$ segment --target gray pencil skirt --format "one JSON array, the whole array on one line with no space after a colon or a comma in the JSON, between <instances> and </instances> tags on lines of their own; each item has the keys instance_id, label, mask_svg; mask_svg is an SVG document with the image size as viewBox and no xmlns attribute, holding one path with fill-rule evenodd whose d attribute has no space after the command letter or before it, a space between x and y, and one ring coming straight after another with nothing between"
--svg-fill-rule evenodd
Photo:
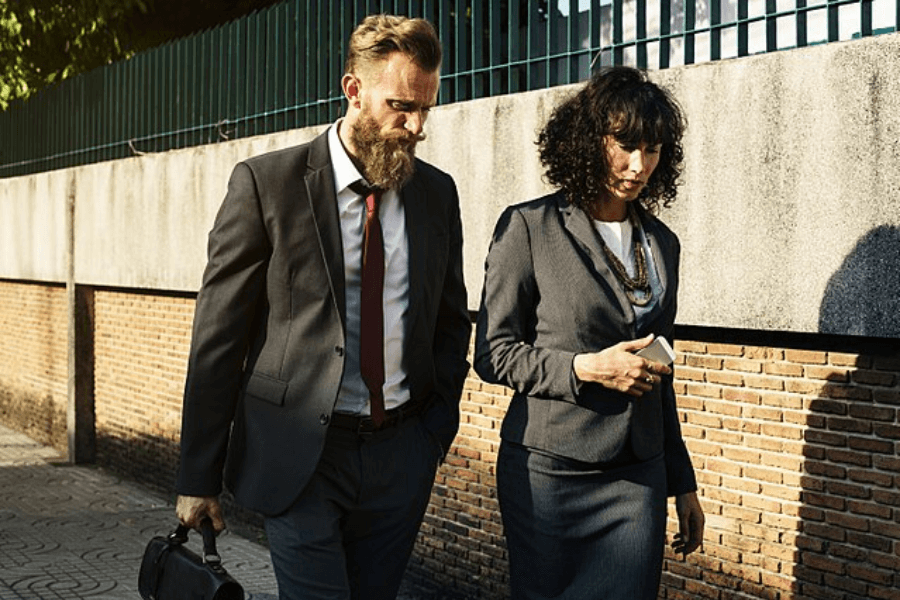
<instances>
[{"instance_id":1,"label":"gray pencil skirt","mask_svg":"<svg viewBox=\"0 0 900 600\"><path fill-rule=\"evenodd\" d=\"M515 600L563 599L568 600L656 600L658 592L664 551L667 503L665 466L662 455L648 461L614 468L604 468L562 457L532 451L522 446L504 441L499 452L497 471L498 495L509 555L511 598Z\"/></svg>"}]
</instances>

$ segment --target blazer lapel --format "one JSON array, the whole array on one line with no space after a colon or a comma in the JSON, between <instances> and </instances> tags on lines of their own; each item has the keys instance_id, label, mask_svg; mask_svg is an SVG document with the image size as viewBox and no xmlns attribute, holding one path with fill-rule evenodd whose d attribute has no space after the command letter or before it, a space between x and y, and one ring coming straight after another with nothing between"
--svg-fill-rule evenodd
<instances>
[{"instance_id":1,"label":"blazer lapel","mask_svg":"<svg viewBox=\"0 0 900 600\"><path fill-rule=\"evenodd\" d=\"M638 214L650 249L653 262L663 290L663 296L660 300L660 306L665 306L673 292L668 282L675 281L676 273L675 273L677 257L674 250L660 233L659 222L648 214L642 207L638 206Z\"/></svg>"},{"instance_id":2,"label":"blazer lapel","mask_svg":"<svg viewBox=\"0 0 900 600\"><path fill-rule=\"evenodd\" d=\"M558 197L559 209L563 215L564 225L566 229L573 237L589 258L602 283L606 285L613 293L618 302L620 310L625 317L626 324L630 327L634 324L635 318L633 307L624 292L623 288L610 268L597 239L597 233L584 211L568 203L560 193Z\"/></svg>"},{"instance_id":3,"label":"blazer lapel","mask_svg":"<svg viewBox=\"0 0 900 600\"><path fill-rule=\"evenodd\" d=\"M331 164L326 131L311 142L305 179L308 200L318 235L320 248L327 268L331 290L341 318L345 323L346 315L345 282L344 274L343 251L340 223L337 206L337 200L334 188L334 176Z\"/></svg>"}]
</instances>

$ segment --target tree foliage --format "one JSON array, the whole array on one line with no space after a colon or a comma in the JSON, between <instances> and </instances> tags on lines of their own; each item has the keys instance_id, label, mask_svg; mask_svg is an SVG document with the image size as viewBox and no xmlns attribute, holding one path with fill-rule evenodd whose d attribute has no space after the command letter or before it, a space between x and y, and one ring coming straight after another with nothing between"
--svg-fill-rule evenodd
<instances>
[{"instance_id":1,"label":"tree foliage","mask_svg":"<svg viewBox=\"0 0 900 600\"><path fill-rule=\"evenodd\" d=\"M72 76L115 61L129 58L137 52L221 23L274 3L279 0L72 0L55 2L50 0L0 0L0 110L7 108L10 101L27 98L38 90Z\"/></svg>"}]
</instances>

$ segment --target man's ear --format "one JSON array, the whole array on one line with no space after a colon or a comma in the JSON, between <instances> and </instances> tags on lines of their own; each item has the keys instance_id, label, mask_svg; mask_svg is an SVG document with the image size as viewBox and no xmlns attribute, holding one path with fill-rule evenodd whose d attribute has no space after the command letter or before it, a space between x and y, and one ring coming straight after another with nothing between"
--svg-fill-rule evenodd
<instances>
[{"instance_id":1,"label":"man's ear","mask_svg":"<svg viewBox=\"0 0 900 600\"><path fill-rule=\"evenodd\" d=\"M361 108L360 93L361 82L357 76L348 72L342 78L341 83L344 94L348 101L350 107L359 109Z\"/></svg>"}]
</instances>

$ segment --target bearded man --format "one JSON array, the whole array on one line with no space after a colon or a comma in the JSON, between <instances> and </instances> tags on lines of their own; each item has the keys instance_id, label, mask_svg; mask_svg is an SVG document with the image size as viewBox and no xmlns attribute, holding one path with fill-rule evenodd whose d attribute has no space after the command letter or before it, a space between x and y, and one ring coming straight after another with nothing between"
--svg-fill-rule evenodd
<instances>
[{"instance_id":1,"label":"bearded man","mask_svg":"<svg viewBox=\"0 0 900 600\"><path fill-rule=\"evenodd\" d=\"M460 395L469 366L466 359L471 327L462 272L461 225L456 187L451 177L413 156L427 116L437 99L441 48L433 27L425 20L381 15L367 17L351 35L342 87L348 102L347 115L310 143L248 159L236 166L209 238L209 259L197 301L185 392L176 513L183 524L195 528L208 517L218 532L225 527L218 498L224 483L241 504L263 514L281 599L394 599L429 498L435 472L458 430Z\"/></svg>"}]
</instances>

